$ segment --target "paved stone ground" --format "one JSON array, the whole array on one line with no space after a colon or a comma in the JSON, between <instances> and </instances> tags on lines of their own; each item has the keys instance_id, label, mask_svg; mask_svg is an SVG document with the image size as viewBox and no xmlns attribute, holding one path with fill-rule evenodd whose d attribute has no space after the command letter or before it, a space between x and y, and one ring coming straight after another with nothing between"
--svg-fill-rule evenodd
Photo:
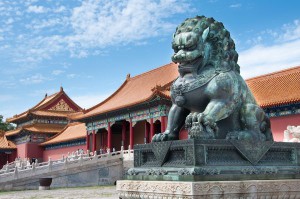
<instances>
[{"instance_id":1,"label":"paved stone ground","mask_svg":"<svg viewBox=\"0 0 300 199\"><path fill-rule=\"evenodd\" d=\"M0 192L0 199L53 199L57 198L70 199L78 198L83 199L118 199L116 188L115 186L99 186L95 187L84 187L70 188L56 189L40 191L38 190L14 191L6 192Z\"/></svg>"}]
</instances>

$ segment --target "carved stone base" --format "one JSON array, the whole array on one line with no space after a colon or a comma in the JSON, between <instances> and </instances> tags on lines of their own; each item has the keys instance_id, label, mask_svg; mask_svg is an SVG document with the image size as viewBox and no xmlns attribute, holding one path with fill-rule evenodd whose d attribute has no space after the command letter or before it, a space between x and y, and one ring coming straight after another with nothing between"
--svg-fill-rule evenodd
<instances>
[{"instance_id":1,"label":"carved stone base","mask_svg":"<svg viewBox=\"0 0 300 199\"><path fill-rule=\"evenodd\" d=\"M227 140L196 140L190 139L184 140L160 142L156 142L148 144L134 146L134 168L129 169L124 179L128 180L171 181L233 181L258 180L300 179L300 143L286 143L266 141L257 142L251 141Z\"/></svg>"},{"instance_id":2,"label":"carved stone base","mask_svg":"<svg viewBox=\"0 0 300 199\"><path fill-rule=\"evenodd\" d=\"M200 199L204 198L225 199L232 199L236 198L240 199L249 198L256 198L265 199L270 198L274 199L285 198L300 198L300 180L297 179L293 180L261 180L239 181L212 181L190 182L166 181L146 181L124 180L117 181L117 190L121 199L161 199L165 198L188 199Z\"/></svg>"}]
</instances>

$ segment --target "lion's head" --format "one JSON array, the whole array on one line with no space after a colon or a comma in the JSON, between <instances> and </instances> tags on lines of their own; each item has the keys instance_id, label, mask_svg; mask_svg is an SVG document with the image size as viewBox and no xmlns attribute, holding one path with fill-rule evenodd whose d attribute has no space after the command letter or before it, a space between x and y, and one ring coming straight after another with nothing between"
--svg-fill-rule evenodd
<instances>
[{"instance_id":1,"label":"lion's head","mask_svg":"<svg viewBox=\"0 0 300 199\"><path fill-rule=\"evenodd\" d=\"M237 52L235 50L235 45L233 40L231 39L230 34L224 27L222 23L216 21L212 18L207 18L203 16L198 16L194 18L189 18L185 20L182 24L178 26L174 35L173 36L172 47L175 53L172 57L172 61L179 63L179 72L182 74L187 73L191 73L198 74L200 70L206 66L214 67L216 71L224 71L233 70L239 72L239 65L237 64L238 56Z\"/></svg>"}]
</instances>

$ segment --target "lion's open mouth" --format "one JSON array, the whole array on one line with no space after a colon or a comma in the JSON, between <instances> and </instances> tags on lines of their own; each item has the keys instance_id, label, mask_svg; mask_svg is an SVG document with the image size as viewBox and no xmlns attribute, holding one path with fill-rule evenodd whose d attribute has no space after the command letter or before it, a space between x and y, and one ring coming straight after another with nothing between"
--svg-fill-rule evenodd
<instances>
[{"instance_id":1,"label":"lion's open mouth","mask_svg":"<svg viewBox=\"0 0 300 199\"><path fill-rule=\"evenodd\" d=\"M202 60L202 56L199 56L199 57L191 61L184 62L180 62L178 68L179 66L179 70L182 70L180 69L187 71L187 70L191 70L199 66L201 63L203 59Z\"/></svg>"}]
</instances>

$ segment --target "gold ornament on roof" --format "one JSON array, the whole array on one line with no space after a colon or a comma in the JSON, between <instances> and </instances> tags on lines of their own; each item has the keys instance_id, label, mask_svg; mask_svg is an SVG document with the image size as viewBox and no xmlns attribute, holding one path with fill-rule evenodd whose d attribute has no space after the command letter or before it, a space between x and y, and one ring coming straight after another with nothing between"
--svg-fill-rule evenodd
<instances>
[{"instance_id":1,"label":"gold ornament on roof","mask_svg":"<svg viewBox=\"0 0 300 199\"><path fill-rule=\"evenodd\" d=\"M47 110L58 111L74 111L62 98L57 104L49 109Z\"/></svg>"}]
</instances>

